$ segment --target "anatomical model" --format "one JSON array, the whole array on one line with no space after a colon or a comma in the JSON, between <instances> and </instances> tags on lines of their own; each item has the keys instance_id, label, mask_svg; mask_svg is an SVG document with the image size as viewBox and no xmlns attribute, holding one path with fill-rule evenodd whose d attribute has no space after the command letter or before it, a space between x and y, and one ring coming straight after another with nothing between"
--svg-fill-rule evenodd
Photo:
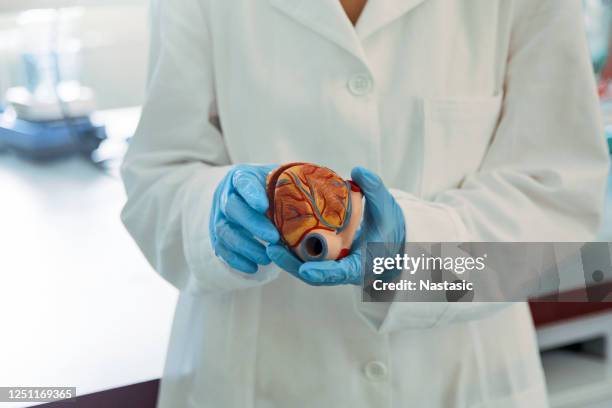
<instances>
[{"instance_id":1,"label":"anatomical model","mask_svg":"<svg viewBox=\"0 0 612 408\"><path fill-rule=\"evenodd\" d=\"M360 188L351 181L344 180L330 169L307 163L291 163L282 166L270 173L267 178L267 193L270 204L268 215L279 231L282 241L300 258L305 261L338 260L348 255L362 218L362 194Z\"/></svg>"}]
</instances>

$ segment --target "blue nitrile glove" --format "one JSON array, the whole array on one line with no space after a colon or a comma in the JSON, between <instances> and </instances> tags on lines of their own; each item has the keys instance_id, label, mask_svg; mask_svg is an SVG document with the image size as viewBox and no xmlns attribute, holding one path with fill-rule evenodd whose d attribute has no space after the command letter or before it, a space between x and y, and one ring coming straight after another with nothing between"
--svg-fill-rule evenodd
<instances>
[{"instance_id":1,"label":"blue nitrile glove","mask_svg":"<svg viewBox=\"0 0 612 408\"><path fill-rule=\"evenodd\" d=\"M265 265L270 263L265 247L258 239L270 243L277 243L280 238L278 231L265 214L269 205L266 192L266 175L278 166L237 165L233 167L218 185L214 194L209 225L210 238L215 254L225 261L229 266L246 273L255 273L258 268L257 264Z\"/></svg>"},{"instance_id":2,"label":"blue nitrile glove","mask_svg":"<svg viewBox=\"0 0 612 408\"><path fill-rule=\"evenodd\" d=\"M304 263L285 247L279 244L267 246L267 254L271 260L280 267L305 282L313 286L353 284L359 285L363 282L362 260L362 252L365 244L372 242L382 242L390 245L389 252L396 254L403 250L405 239L405 225L403 212L391 194L384 185L380 177L363 167L357 167L352 170L351 178L361 189L365 197L365 206L363 222L357 238L354 241L350 255L338 261L308 262Z\"/></svg>"}]
</instances>

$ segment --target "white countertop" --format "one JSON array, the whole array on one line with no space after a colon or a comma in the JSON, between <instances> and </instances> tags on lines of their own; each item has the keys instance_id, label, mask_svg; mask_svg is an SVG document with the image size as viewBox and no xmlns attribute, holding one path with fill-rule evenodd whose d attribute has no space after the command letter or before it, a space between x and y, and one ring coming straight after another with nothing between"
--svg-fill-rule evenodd
<instances>
[{"instance_id":1,"label":"white countertop","mask_svg":"<svg viewBox=\"0 0 612 408\"><path fill-rule=\"evenodd\" d=\"M558 350L543 353L542 359L547 378L548 389L551 408L612 408L612 364L607 363L600 358L570 351Z\"/></svg>"}]
</instances>

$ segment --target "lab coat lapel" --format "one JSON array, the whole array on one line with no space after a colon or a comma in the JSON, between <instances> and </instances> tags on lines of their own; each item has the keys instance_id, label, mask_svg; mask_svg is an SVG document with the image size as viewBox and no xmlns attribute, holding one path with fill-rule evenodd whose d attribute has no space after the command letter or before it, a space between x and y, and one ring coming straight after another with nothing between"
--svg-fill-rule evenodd
<instances>
[{"instance_id":1,"label":"lab coat lapel","mask_svg":"<svg viewBox=\"0 0 612 408\"><path fill-rule=\"evenodd\" d=\"M414 9L427 0L368 0L365 8L357 23L356 30L358 37L362 40L366 38L388 24L392 22L404 14Z\"/></svg>"},{"instance_id":2,"label":"lab coat lapel","mask_svg":"<svg viewBox=\"0 0 612 408\"><path fill-rule=\"evenodd\" d=\"M359 39L355 30L351 24L342 7L338 0L270 0L271 5L275 7L288 16L294 19L301 24L341 47L361 60L365 60L365 55Z\"/></svg>"}]
</instances>

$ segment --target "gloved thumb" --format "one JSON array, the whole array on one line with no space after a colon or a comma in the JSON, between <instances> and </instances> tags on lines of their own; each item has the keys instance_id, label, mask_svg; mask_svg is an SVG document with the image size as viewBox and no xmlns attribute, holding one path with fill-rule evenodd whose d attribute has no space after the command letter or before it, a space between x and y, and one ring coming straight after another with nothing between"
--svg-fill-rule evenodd
<instances>
[{"instance_id":1,"label":"gloved thumb","mask_svg":"<svg viewBox=\"0 0 612 408\"><path fill-rule=\"evenodd\" d=\"M353 169L351 173L351 177L354 182L361 188L367 200L371 200L375 198L380 195L381 191L385 189L384 183L380 177L366 168L358 166Z\"/></svg>"},{"instance_id":2,"label":"gloved thumb","mask_svg":"<svg viewBox=\"0 0 612 408\"><path fill-rule=\"evenodd\" d=\"M232 177L232 184L238 193L252 209L260 213L264 213L268 208L269 204L265 188L265 176L263 177L255 172L251 168L245 167L247 168L238 167Z\"/></svg>"},{"instance_id":3,"label":"gloved thumb","mask_svg":"<svg viewBox=\"0 0 612 408\"><path fill-rule=\"evenodd\" d=\"M381 178L377 175L369 170L362 167L357 167L352 170L351 175L353 181L361 188L366 200L366 217L371 216L375 218L380 218L389 210L388 206L392 199Z\"/></svg>"}]
</instances>

